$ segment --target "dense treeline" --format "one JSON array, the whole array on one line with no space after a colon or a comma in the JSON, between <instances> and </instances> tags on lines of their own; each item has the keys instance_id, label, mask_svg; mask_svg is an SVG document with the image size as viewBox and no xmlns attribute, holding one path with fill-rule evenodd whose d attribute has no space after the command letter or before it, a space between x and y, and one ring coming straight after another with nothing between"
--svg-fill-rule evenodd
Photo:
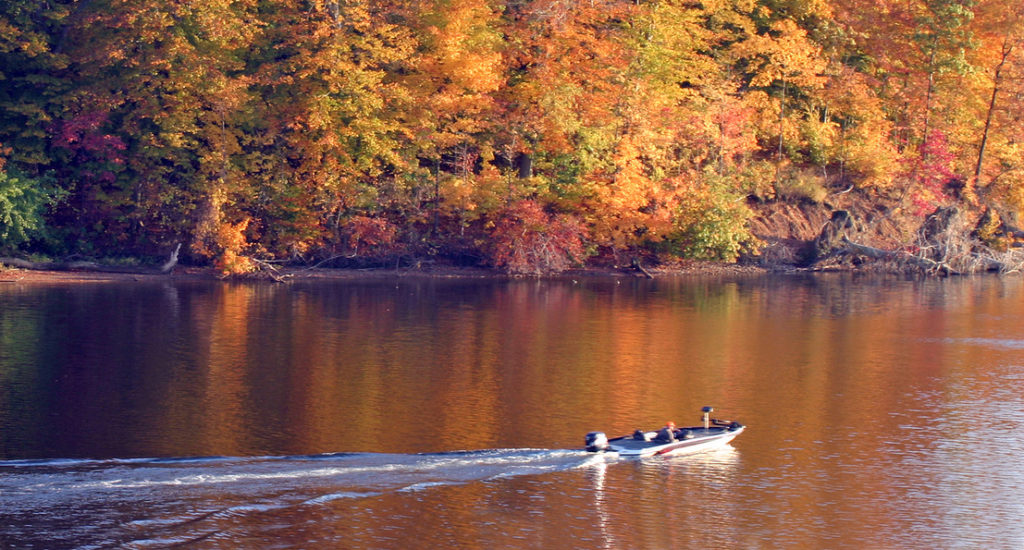
<instances>
[{"instance_id":1,"label":"dense treeline","mask_svg":"<svg viewBox=\"0 0 1024 550\"><path fill-rule=\"evenodd\" d=\"M731 260L755 244L747 228L748 200L821 200L828 190L852 187L899 200L904 209L923 215L946 203L995 204L1010 214L1024 207L1024 5L986 0L705 0L307 0L5 0L0 12L0 250L42 251L50 254L155 253L185 241L190 258L236 272L252 269L254 259L372 258L437 255L485 262L513 271L558 270L589 256L647 253Z\"/></svg>"}]
</instances>

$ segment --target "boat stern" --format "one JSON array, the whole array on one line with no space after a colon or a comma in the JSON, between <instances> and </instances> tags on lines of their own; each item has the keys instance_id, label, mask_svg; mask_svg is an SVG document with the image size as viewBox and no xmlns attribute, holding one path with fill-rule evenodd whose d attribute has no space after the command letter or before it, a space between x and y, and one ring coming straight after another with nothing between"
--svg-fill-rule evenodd
<instances>
[{"instance_id":1,"label":"boat stern","mask_svg":"<svg viewBox=\"0 0 1024 550\"><path fill-rule=\"evenodd\" d=\"M609 446L608 438L604 432L591 432L585 435L585 444L586 450L590 452L601 452L607 450Z\"/></svg>"}]
</instances>

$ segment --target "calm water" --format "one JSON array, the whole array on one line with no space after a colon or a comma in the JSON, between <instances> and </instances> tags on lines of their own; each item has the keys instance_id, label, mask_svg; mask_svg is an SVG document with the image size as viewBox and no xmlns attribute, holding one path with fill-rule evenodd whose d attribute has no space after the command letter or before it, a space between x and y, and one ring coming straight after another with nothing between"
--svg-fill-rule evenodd
<instances>
[{"instance_id":1,"label":"calm water","mask_svg":"<svg viewBox=\"0 0 1024 550\"><path fill-rule=\"evenodd\" d=\"M0 282L0 548L163 547L182 544L198 548L1024 548L1024 286L1019 278L934 281L775 276L744 279L588 280L557 282L393 279L280 285L211 283L34 285ZM699 455L639 462L580 452L583 434L597 428L616 435L670 421L693 423L703 405L716 406L716 416L742 421L749 429L727 448Z\"/></svg>"}]
</instances>

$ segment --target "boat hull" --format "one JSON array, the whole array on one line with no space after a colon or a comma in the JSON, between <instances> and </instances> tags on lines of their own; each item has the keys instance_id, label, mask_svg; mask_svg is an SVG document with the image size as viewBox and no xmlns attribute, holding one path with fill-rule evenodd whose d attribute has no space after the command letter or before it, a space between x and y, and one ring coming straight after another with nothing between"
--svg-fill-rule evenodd
<instances>
[{"instance_id":1,"label":"boat hull","mask_svg":"<svg viewBox=\"0 0 1024 550\"><path fill-rule=\"evenodd\" d=\"M691 437L670 442L666 441L650 441L638 440L631 437L617 438L610 440L605 452L614 452L623 457L636 457L640 458L658 456L670 456L696 453L715 449L726 445L744 431L745 427L740 426L735 428L689 428Z\"/></svg>"}]
</instances>

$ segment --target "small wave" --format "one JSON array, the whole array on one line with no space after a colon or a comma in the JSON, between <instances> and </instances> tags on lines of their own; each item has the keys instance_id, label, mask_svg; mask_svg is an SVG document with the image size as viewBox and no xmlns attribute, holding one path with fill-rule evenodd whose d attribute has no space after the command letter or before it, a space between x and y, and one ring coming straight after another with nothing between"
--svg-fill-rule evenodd
<instances>
[{"instance_id":1,"label":"small wave","mask_svg":"<svg viewBox=\"0 0 1024 550\"><path fill-rule=\"evenodd\" d=\"M376 492L366 492L342 491L323 495L309 499L301 503L304 505L313 505L322 504L337 500L366 498L378 496L382 493Z\"/></svg>"},{"instance_id":2,"label":"small wave","mask_svg":"<svg viewBox=\"0 0 1024 550\"><path fill-rule=\"evenodd\" d=\"M0 461L0 468L34 468L38 467L53 468L67 468L78 467L97 464L101 464L109 461L105 461L90 459L16 459Z\"/></svg>"},{"instance_id":3,"label":"small wave","mask_svg":"<svg viewBox=\"0 0 1024 550\"><path fill-rule=\"evenodd\" d=\"M1024 349L1024 340L1012 339L986 338L947 338L940 341L951 344L962 344L1001 349L1008 349L1015 350Z\"/></svg>"},{"instance_id":4,"label":"small wave","mask_svg":"<svg viewBox=\"0 0 1024 550\"><path fill-rule=\"evenodd\" d=\"M414 492L436 487L456 485L459 483L451 481L428 481L413 484L402 488L397 491L402 492Z\"/></svg>"},{"instance_id":5,"label":"small wave","mask_svg":"<svg viewBox=\"0 0 1024 550\"><path fill-rule=\"evenodd\" d=\"M148 528L155 527L160 527L172 525L178 525L183 523L188 520L183 520L179 518L145 518L130 521L126 523L127 526L132 527Z\"/></svg>"},{"instance_id":6,"label":"small wave","mask_svg":"<svg viewBox=\"0 0 1024 550\"><path fill-rule=\"evenodd\" d=\"M211 539L221 537L224 535L223 531L217 530L191 535L141 539L132 541L123 545L126 548L169 548L193 545Z\"/></svg>"},{"instance_id":7,"label":"small wave","mask_svg":"<svg viewBox=\"0 0 1024 550\"><path fill-rule=\"evenodd\" d=\"M266 512L285 508L286 506L271 504L245 504L228 507L214 515L227 516L241 516L256 513Z\"/></svg>"},{"instance_id":8,"label":"small wave","mask_svg":"<svg viewBox=\"0 0 1024 550\"><path fill-rule=\"evenodd\" d=\"M244 457L236 456L216 456L156 457L118 458L53 458L0 460L0 468L97 468L121 466L173 465L246 463L280 461L286 462L300 460L313 461L355 457L373 453L324 453L307 455L280 455Z\"/></svg>"}]
</instances>

